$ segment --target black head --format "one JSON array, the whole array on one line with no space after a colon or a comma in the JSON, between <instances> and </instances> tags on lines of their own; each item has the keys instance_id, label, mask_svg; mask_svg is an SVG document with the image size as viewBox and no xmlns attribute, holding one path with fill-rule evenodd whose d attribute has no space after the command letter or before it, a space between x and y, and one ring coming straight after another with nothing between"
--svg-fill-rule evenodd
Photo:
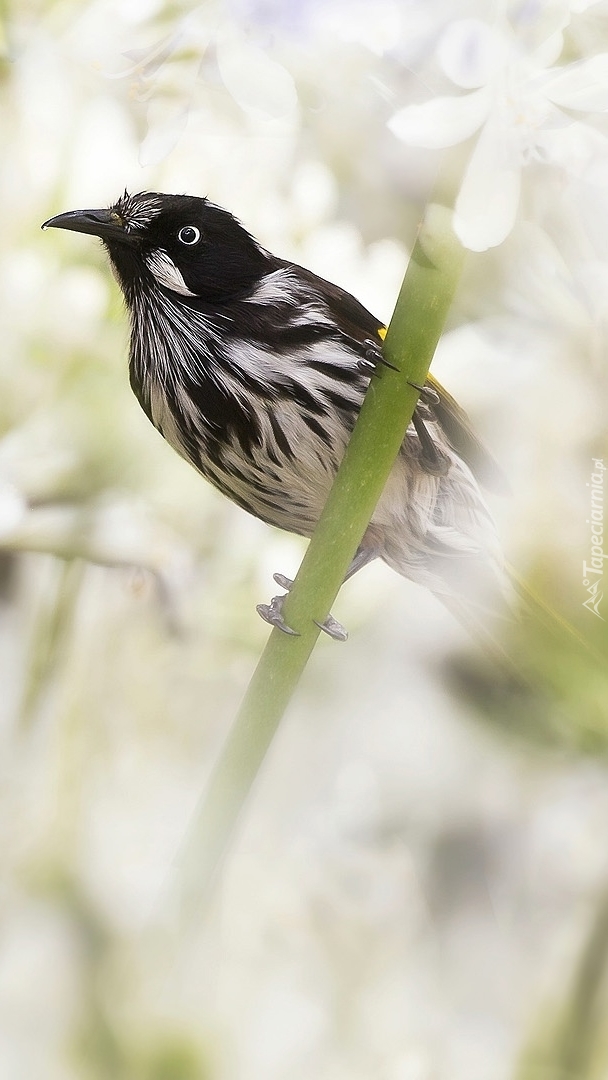
<instances>
[{"instance_id":1,"label":"black head","mask_svg":"<svg viewBox=\"0 0 608 1080\"><path fill-rule=\"evenodd\" d=\"M176 295L217 303L251 291L263 275L268 256L230 213L200 197L143 192L131 195L126 192L110 209L67 212L48 220L42 227L55 227L99 236L106 247L127 300L142 286L156 284Z\"/></svg>"}]
</instances>

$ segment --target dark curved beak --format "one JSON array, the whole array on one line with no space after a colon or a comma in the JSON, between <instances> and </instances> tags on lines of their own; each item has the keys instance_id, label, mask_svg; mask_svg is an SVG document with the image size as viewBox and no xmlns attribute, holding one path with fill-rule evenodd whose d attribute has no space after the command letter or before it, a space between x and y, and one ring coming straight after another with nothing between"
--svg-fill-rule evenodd
<instances>
[{"instance_id":1,"label":"dark curved beak","mask_svg":"<svg viewBox=\"0 0 608 1080\"><path fill-rule=\"evenodd\" d=\"M123 218L114 210L100 209L98 210L80 210L67 212L51 218L44 222L40 228L44 229L52 227L77 232L94 235L110 243L115 242L130 243L133 239L126 230Z\"/></svg>"}]
</instances>

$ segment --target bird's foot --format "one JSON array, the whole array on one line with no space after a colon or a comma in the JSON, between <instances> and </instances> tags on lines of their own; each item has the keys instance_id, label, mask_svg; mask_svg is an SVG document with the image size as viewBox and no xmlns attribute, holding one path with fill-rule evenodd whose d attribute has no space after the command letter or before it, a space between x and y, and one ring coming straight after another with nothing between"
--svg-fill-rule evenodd
<instances>
[{"instance_id":1,"label":"bird's foot","mask_svg":"<svg viewBox=\"0 0 608 1080\"><path fill-rule=\"evenodd\" d=\"M329 614L323 623L313 620L320 629L334 640L344 642L348 640L348 632L344 626L340 623L330 614Z\"/></svg>"},{"instance_id":2,"label":"bird's foot","mask_svg":"<svg viewBox=\"0 0 608 1080\"><path fill-rule=\"evenodd\" d=\"M275 596L271 599L270 604L257 604L256 610L263 620L284 633L293 636L300 636L299 633L289 626L286 622L282 613L282 608L285 596Z\"/></svg>"},{"instance_id":3,"label":"bird's foot","mask_svg":"<svg viewBox=\"0 0 608 1080\"><path fill-rule=\"evenodd\" d=\"M363 357L358 361L357 365L360 370L367 373L377 374L382 367L387 367L398 372L399 369L385 359L384 355L378 341L369 338L364 340L360 347L363 353Z\"/></svg>"},{"instance_id":4,"label":"bird's foot","mask_svg":"<svg viewBox=\"0 0 608 1080\"><path fill-rule=\"evenodd\" d=\"M282 608L285 596L274 596L269 605L259 604L256 609L263 619L283 632L295 636L300 636L286 623L282 613ZM315 624L326 634L336 640L345 642L348 638L348 631L330 614L323 623L314 620ZM293 580L279 573L275 573L272 578L279 586L289 592L293 584Z\"/></svg>"},{"instance_id":5,"label":"bird's foot","mask_svg":"<svg viewBox=\"0 0 608 1080\"><path fill-rule=\"evenodd\" d=\"M337 621L330 613L323 623L313 620L320 629L335 640L344 641L348 640L348 633L344 626ZM293 584L293 580L276 572L273 576L274 581L282 588L289 592Z\"/></svg>"},{"instance_id":6,"label":"bird's foot","mask_svg":"<svg viewBox=\"0 0 608 1080\"><path fill-rule=\"evenodd\" d=\"M273 579L275 582L277 584L287 592L290 591L293 585L293 579L291 579L286 576L279 573L273 573Z\"/></svg>"},{"instance_id":7,"label":"bird's foot","mask_svg":"<svg viewBox=\"0 0 608 1080\"><path fill-rule=\"evenodd\" d=\"M408 384L419 391L420 397L424 404L431 405L436 405L440 403L440 399L439 395L435 389L428 385L421 385L410 380L408 380Z\"/></svg>"}]
</instances>

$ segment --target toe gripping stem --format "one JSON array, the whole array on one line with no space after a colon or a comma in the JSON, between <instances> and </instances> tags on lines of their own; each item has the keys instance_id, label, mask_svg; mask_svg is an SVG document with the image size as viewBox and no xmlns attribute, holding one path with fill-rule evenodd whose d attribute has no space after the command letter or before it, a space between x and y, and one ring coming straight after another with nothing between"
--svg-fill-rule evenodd
<instances>
[{"instance_id":1,"label":"toe gripping stem","mask_svg":"<svg viewBox=\"0 0 608 1080\"><path fill-rule=\"evenodd\" d=\"M284 594L272 598L269 604L258 604L256 610L263 620L285 633L295 637L301 635L287 624L282 613L283 604L285 599ZM335 640L346 641L348 637L348 631L330 614L323 623L313 620L319 629ZM288 592L291 588L293 581L282 574L276 573L272 576L277 584Z\"/></svg>"},{"instance_id":2,"label":"toe gripping stem","mask_svg":"<svg viewBox=\"0 0 608 1080\"><path fill-rule=\"evenodd\" d=\"M427 384L424 385L408 380L408 384L417 390L423 403L430 406L439 404L441 399L436 390L431 386Z\"/></svg>"},{"instance_id":3,"label":"toe gripping stem","mask_svg":"<svg viewBox=\"0 0 608 1080\"><path fill-rule=\"evenodd\" d=\"M371 338L367 338L361 343L351 338L350 341L354 345L361 356L357 363L359 370L372 375L378 374L382 367L386 367L396 371L400 370L397 367L385 359L381 347L380 342Z\"/></svg>"}]
</instances>

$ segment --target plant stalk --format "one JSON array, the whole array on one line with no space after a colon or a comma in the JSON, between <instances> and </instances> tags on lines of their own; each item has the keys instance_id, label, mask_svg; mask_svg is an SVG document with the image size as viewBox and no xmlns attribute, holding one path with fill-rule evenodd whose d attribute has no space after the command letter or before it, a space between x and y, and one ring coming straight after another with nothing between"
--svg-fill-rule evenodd
<instances>
[{"instance_id":1,"label":"plant stalk","mask_svg":"<svg viewBox=\"0 0 608 1080\"><path fill-rule=\"evenodd\" d=\"M457 286L465 253L451 227L452 211L433 202L427 207L384 342L384 359L397 370L384 365L372 379L343 460L319 522L282 610L286 621L300 636L289 636L274 627L270 635L197 811L186 845L183 886L186 911L199 909L226 851L246 799L279 724L300 679L320 632L316 623L326 619L386 483L412 417L419 393L412 384L423 385Z\"/></svg>"}]
</instances>

